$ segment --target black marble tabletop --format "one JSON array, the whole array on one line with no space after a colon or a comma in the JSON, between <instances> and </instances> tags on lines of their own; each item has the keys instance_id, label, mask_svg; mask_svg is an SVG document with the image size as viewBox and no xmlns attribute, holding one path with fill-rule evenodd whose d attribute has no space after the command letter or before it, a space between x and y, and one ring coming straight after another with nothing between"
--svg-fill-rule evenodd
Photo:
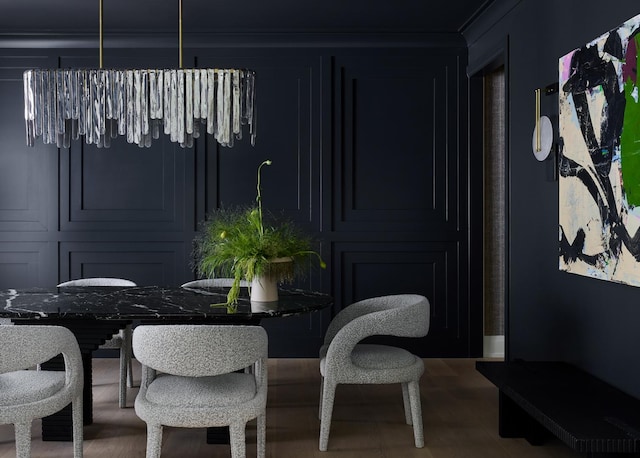
<instances>
[{"instance_id":1,"label":"black marble tabletop","mask_svg":"<svg viewBox=\"0 0 640 458\"><path fill-rule=\"evenodd\" d=\"M330 306L333 302L332 298L325 294L294 289L280 289L278 302L252 303L246 293L239 298L237 310L231 314L224 305L213 305L226 303L227 288L194 288L143 286L141 287L71 287L44 289L40 288L26 289L11 289L0 291L0 317L15 319L49 318L107 320L172 320L210 319L222 321L228 319L234 321L245 319L253 320L271 317L279 317L311 312Z\"/></svg>"}]
</instances>

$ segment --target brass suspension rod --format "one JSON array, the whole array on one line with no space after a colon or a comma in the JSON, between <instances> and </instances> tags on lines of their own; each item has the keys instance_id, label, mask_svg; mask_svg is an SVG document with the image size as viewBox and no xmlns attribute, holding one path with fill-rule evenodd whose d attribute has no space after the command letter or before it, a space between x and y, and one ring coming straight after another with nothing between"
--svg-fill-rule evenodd
<instances>
[{"instance_id":1,"label":"brass suspension rod","mask_svg":"<svg viewBox=\"0 0 640 458\"><path fill-rule=\"evenodd\" d=\"M182 18L182 0L179 0L179 68L182 69L183 67L183 45Z\"/></svg>"},{"instance_id":2,"label":"brass suspension rod","mask_svg":"<svg viewBox=\"0 0 640 458\"><path fill-rule=\"evenodd\" d=\"M99 0L99 68L102 69L103 67L103 5L103 0ZM179 0L179 68L183 69L183 36L182 11L183 9L182 0Z\"/></svg>"},{"instance_id":3,"label":"brass suspension rod","mask_svg":"<svg viewBox=\"0 0 640 458\"><path fill-rule=\"evenodd\" d=\"M102 69L103 67L103 0L100 0L99 3L99 68Z\"/></svg>"}]
</instances>

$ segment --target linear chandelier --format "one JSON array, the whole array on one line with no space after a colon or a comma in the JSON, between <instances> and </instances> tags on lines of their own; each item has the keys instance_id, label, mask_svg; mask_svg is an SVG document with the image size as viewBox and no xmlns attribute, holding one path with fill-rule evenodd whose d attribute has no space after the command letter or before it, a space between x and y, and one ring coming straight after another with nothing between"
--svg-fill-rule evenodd
<instances>
[{"instance_id":1,"label":"linear chandelier","mask_svg":"<svg viewBox=\"0 0 640 458\"><path fill-rule=\"evenodd\" d=\"M41 137L44 144L56 144L58 148L68 148L71 141L84 137L86 143L108 148L113 137L125 136L128 143L134 143L142 147L149 147L162 131L182 147L191 147L194 139L204 132L212 135L221 146L233 147L235 139L241 139L244 126L248 126L251 144L255 144L256 129L255 104L255 72L248 69L182 68L182 0L179 0L179 69L103 69L102 4L100 0L100 69L29 69L23 74L27 146L34 146L36 139Z\"/></svg>"}]
</instances>

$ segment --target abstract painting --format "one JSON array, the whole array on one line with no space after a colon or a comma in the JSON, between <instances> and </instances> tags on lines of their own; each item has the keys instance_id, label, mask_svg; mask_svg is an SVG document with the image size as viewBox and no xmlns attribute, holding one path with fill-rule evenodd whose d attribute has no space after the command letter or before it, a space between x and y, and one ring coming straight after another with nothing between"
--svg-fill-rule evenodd
<instances>
[{"instance_id":1,"label":"abstract painting","mask_svg":"<svg viewBox=\"0 0 640 458\"><path fill-rule=\"evenodd\" d=\"M559 269L572 273L640 287L640 95L638 85L638 59L640 14L618 27L560 58L559 63L559 123L561 152L559 163Z\"/></svg>"}]
</instances>

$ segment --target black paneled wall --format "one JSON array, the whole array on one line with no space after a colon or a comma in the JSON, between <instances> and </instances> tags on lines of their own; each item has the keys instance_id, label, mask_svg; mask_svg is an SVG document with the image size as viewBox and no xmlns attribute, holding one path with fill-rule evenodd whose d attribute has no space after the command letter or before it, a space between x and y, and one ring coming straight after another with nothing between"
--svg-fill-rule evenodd
<instances>
[{"instance_id":1,"label":"black paneled wall","mask_svg":"<svg viewBox=\"0 0 640 458\"><path fill-rule=\"evenodd\" d=\"M467 356L482 350L471 339L473 326L483 326L470 320L466 129L466 49L458 46L372 47L331 49L319 47L201 48L186 51L185 66L240 66L257 70L258 136L255 148L245 138L232 149L222 148L209 137L198 139L192 149L182 149L163 138L145 150L118 137L107 150L75 142L65 150L38 143L33 149L24 145L22 71L29 67L91 66L95 59L94 49L0 49L0 232L0 288L50 287L63 280L87 276L116 276L129 278L141 285L178 285L191 278L191 242L206 211L220 206L251 203L255 197L255 170L261 161L270 157L274 164L263 172L263 203L270 211L282 212L313 233L328 264L327 271L314 270L297 285L330 293L336 298L334 309L313 315L266 321L273 356L315 356L330 315L357 300L372 296L407 292L424 294L430 299L432 324L429 337L405 344L424 356ZM174 49L111 49L107 65L113 67L172 67Z\"/></svg>"}]
</instances>

